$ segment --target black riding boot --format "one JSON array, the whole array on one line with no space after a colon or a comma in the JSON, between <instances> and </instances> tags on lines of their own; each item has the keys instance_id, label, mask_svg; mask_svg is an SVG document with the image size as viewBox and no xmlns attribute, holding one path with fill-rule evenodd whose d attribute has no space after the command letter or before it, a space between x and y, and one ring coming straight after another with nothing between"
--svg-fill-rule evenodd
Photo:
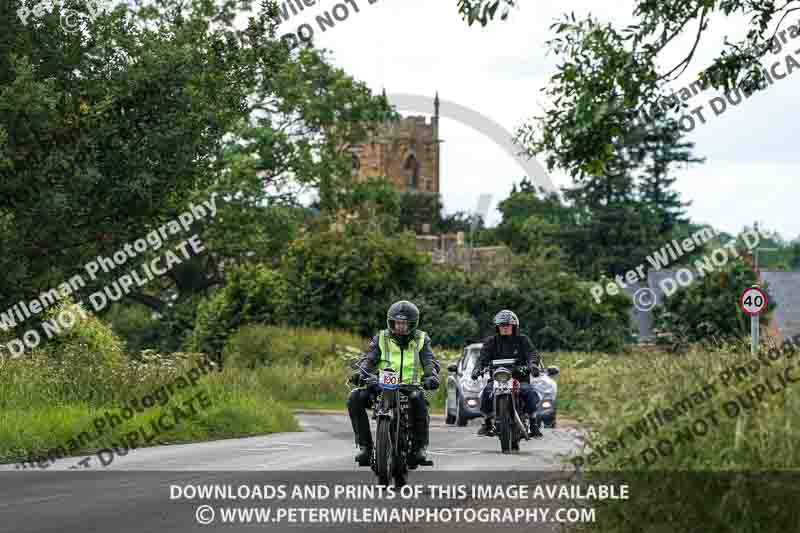
<instances>
[{"instance_id":1,"label":"black riding boot","mask_svg":"<svg viewBox=\"0 0 800 533\"><path fill-rule=\"evenodd\" d=\"M416 468L417 465L426 466L432 466L433 462L427 456L426 452L428 444L427 431L420 435L419 433L415 433L413 440L413 445L409 459L409 468Z\"/></svg>"},{"instance_id":2,"label":"black riding boot","mask_svg":"<svg viewBox=\"0 0 800 533\"><path fill-rule=\"evenodd\" d=\"M355 456L354 460L361 466L370 466L371 462L373 446L372 436L369 424L369 419L366 410L371 400L369 392L363 389L354 389L348 399L347 403L349 415L354 433L355 443L360 447L360 452Z\"/></svg>"},{"instance_id":3,"label":"black riding boot","mask_svg":"<svg viewBox=\"0 0 800 533\"><path fill-rule=\"evenodd\" d=\"M534 416L529 418L530 432L531 437L536 438L542 438L543 435L540 429L540 421Z\"/></svg>"},{"instance_id":4,"label":"black riding boot","mask_svg":"<svg viewBox=\"0 0 800 533\"><path fill-rule=\"evenodd\" d=\"M483 424L479 428L477 434L480 436L495 436L496 434L494 428L494 421L492 417L485 416Z\"/></svg>"},{"instance_id":5,"label":"black riding boot","mask_svg":"<svg viewBox=\"0 0 800 533\"><path fill-rule=\"evenodd\" d=\"M426 452L429 441L429 415L427 411L427 401L421 393L416 392L409 396L410 403L413 411L411 412L413 433L412 440L412 449L408 460L409 468L414 469L417 465L428 466L432 466L433 462L428 458Z\"/></svg>"}]
</instances>

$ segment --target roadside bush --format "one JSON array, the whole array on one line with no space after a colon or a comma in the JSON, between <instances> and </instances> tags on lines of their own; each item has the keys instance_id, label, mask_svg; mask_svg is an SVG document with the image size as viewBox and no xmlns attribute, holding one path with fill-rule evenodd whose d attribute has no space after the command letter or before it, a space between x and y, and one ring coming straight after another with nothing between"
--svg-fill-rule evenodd
<instances>
[{"instance_id":1,"label":"roadside bush","mask_svg":"<svg viewBox=\"0 0 800 533\"><path fill-rule=\"evenodd\" d=\"M113 330L124 342L126 351L137 352L146 349L155 349L159 347L160 337L157 330L157 321L151 317L153 312L141 305L127 305L119 303L115 303L103 318L110 323Z\"/></svg>"},{"instance_id":2,"label":"roadside bush","mask_svg":"<svg viewBox=\"0 0 800 533\"><path fill-rule=\"evenodd\" d=\"M575 350L620 352L631 338L631 300L625 295L608 296L599 304L594 301L589 290L592 283L580 280L576 275L568 273L557 257L516 256L509 271L500 276L494 271L468 277L451 269L437 269L424 275L415 289L411 299L419 302L423 326L435 342L451 348L459 348L465 343L494 334L493 318L500 309L512 309L520 319L523 333L529 335L537 348L544 351ZM458 320L458 335L452 336L452 325L441 319L449 313L471 317L476 327L471 329L465 320Z\"/></svg>"},{"instance_id":3,"label":"roadside bush","mask_svg":"<svg viewBox=\"0 0 800 533\"><path fill-rule=\"evenodd\" d=\"M293 365L297 364L307 367L321 365L338 358L349 347L356 351L366 349L366 340L347 332L330 330L307 328L293 328L252 324L248 324L239 329L228 339L223 352L224 364L242 368L253 368L283 364Z\"/></svg>"},{"instance_id":4,"label":"roadside bush","mask_svg":"<svg viewBox=\"0 0 800 533\"><path fill-rule=\"evenodd\" d=\"M75 360L76 365L79 363L90 366L118 366L124 362L123 342L117 337L110 325L104 322L87 309L85 318L81 313L74 310L72 299L66 298L45 312L46 320L51 320L56 323L55 319L63 311L69 311L77 319L71 327L64 327L44 344L44 351L54 359L65 359L71 356L86 356L85 360ZM71 351L67 348L83 347L84 351Z\"/></svg>"},{"instance_id":5,"label":"roadside bush","mask_svg":"<svg viewBox=\"0 0 800 533\"><path fill-rule=\"evenodd\" d=\"M346 330L365 336L373 336L376 330L385 326L386 310L396 296L401 295L406 299L416 286L418 278L430 259L417 252L414 237L410 234L388 237L370 229L364 224L346 226L345 231L329 231L305 235L291 244L282 267L289 289L289 308L284 316L289 326L325 327Z\"/></svg>"},{"instance_id":6,"label":"roadside bush","mask_svg":"<svg viewBox=\"0 0 800 533\"><path fill-rule=\"evenodd\" d=\"M480 329L475 319L471 316L463 312L455 311L448 311L441 315L433 314L426 322L426 326L422 328L431 336L432 342L444 346L456 348L464 346L470 339L474 338Z\"/></svg>"},{"instance_id":7,"label":"roadside bush","mask_svg":"<svg viewBox=\"0 0 800 533\"><path fill-rule=\"evenodd\" d=\"M721 342L740 339L750 334L750 318L739 310L738 300L743 290L758 282L755 272L748 266L739 261L734 261L720 270L709 273L702 277L695 277L695 281L687 287L681 288L665 299L663 305L654 308L654 327L659 334L658 341L663 344L670 344L676 349L682 350L692 343L709 342ZM760 323L764 326L768 325L771 313L776 307L774 299L770 299L767 311L760 316Z\"/></svg>"},{"instance_id":8,"label":"roadside bush","mask_svg":"<svg viewBox=\"0 0 800 533\"><path fill-rule=\"evenodd\" d=\"M284 317L286 287L283 279L279 273L263 266L250 264L235 268L227 272L225 285L199 304L195 325L186 345L189 350L213 354L221 354L226 341L240 326L250 323L275 323Z\"/></svg>"}]
</instances>

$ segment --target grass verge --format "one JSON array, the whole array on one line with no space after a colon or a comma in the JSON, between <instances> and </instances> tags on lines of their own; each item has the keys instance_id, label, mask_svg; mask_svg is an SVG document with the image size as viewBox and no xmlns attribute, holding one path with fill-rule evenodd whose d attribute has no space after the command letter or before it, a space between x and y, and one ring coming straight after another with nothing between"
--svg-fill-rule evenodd
<instances>
[{"instance_id":1,"label":"grass verge","mask_svg":"<svg viewBox=\"0 0 800 533\"><path fill-rule=\"evenodd\" d=\"M616 480L630 485L631 500L597 502L596 524L577 527L579 531L631 532L636 531L668 531L743 532L796 530L800 518L795 501L800 501L800 448L795 444L800 436L800 357L795 350L768 348L756 359L741 346L731 345L708 349L696 348L681 356L640 351L618 356L596 354L576 362L561 384L582 401L576 405L576 417L589 429L588 448L573 464L581 466L589 480Z\"/></svg>"}]
</instances>

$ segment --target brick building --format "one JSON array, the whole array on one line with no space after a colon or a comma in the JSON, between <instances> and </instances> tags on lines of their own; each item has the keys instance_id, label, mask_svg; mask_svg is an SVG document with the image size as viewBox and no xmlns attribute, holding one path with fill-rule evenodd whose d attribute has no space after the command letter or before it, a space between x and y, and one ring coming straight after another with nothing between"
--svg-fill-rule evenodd
<instances>
[{"instance_id":1,"label":"brick building","mask_svg":"<svg viewBox=\"0 0 800 533\"><path fill-rule=\"evenodd\" d=\"M442 141L439 136L439 98L437 93L434 100L433 116L429 120L422 116L408 116L396 121L385 123L363 143L350 147L353 175L358 179L364 180L372 176L384 176L399 192L423 195L440 194L440 145ZM414 226L417 233L417 250L430 253L435 264L454 264L470 272L488 269L502 269L508 265L510 254L505 247L472 248L466 245L464 234L431 235L429 223L435 216L426 205L417 212L417 222Z\"/></svg>"},{"instance_id":2,"label":"brick building","mask_svg":"<svg viewBox=\"0 0 800 533\"><path fill-rule=\"evenodd\" d=\"M384 124L377 133L372 135L364 143L351 147L354 174L361 179L378 175L385 176L400 192L440 193L439 106L439 98L436 94L434 109L434 114L429 122L424 116L412 116Z\"/></svg>"}]
</instances>

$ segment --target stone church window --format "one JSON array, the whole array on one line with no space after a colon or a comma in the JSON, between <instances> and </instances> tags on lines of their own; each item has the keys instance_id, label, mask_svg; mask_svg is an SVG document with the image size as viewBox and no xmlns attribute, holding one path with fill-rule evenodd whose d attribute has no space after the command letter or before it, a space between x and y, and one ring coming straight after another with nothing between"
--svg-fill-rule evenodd
<instances>
[{"instance_id":1,"label":"stone church window","mask_svg":"<svg viewBox=\"0 0 800 533\"><path fill-rule=\"evenodd\" d=\"M418 188L419 182L419 163L414 155L410 155L406 160L404 167L406 172L407 180L407 184L409 188L414 189Z\"/></svg>"}]
</instances>

